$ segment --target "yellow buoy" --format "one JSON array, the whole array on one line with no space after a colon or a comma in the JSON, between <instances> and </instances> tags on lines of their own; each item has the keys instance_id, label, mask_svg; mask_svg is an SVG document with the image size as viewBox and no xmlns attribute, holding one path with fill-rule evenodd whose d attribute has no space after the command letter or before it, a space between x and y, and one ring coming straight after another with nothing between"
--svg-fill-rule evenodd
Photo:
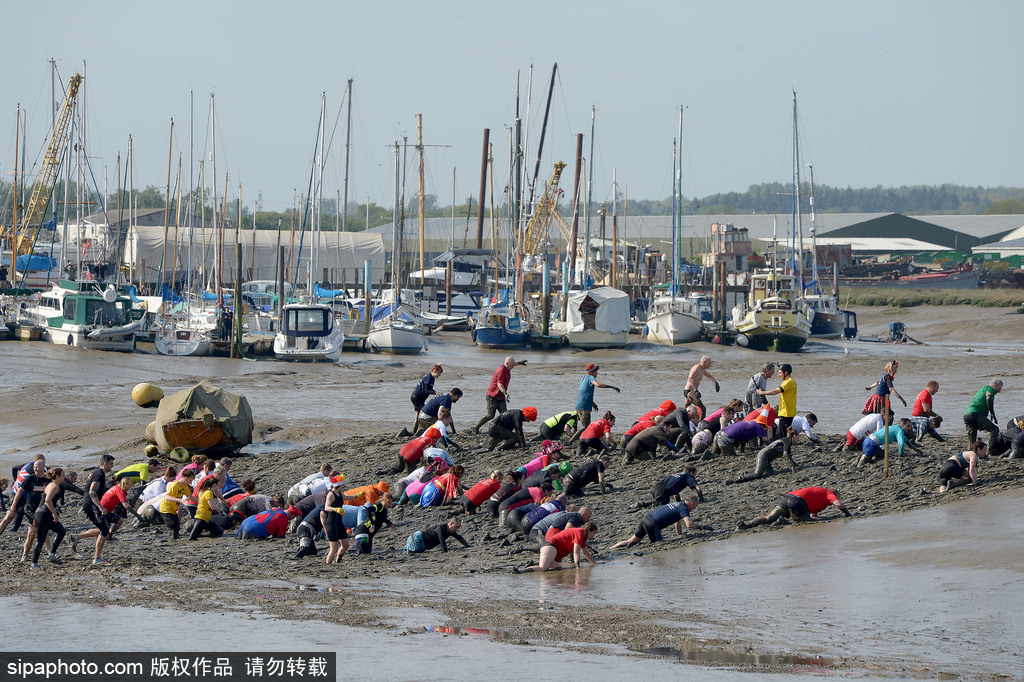
<instances>
[{"instance_id":1,"label":"yellow buoy","mask_svg":"<svg viewBox=\"0 0 1024 682\"><path fill-rule=\"evenodd\" d=\"M157 407L164 394L161 388L149 383L140 383L135 386L132 391L132 399L139 407Z\"/></svg>"}]
</instances>

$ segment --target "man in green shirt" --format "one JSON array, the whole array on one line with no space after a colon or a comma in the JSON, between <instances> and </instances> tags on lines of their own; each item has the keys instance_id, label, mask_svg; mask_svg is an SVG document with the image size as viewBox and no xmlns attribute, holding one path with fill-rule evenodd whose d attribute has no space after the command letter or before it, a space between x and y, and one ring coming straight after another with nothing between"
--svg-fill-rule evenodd
<instances>
[{"instance_id":1,"label":"man in green shirt","mask_svg":"<svg viewBox=\"0 0 1024 682\"><path fill-rule=\"evenodd\" d=\"M999 435L998 422L994 409L994 396L1002 390L1003 382L999 379L993 379L989 384L978 391L964 414L963 418L968 434L970 448L974 445L979 429L989 432L988 448L991 452L996 446Z\"/></svg>"}]
</instances>

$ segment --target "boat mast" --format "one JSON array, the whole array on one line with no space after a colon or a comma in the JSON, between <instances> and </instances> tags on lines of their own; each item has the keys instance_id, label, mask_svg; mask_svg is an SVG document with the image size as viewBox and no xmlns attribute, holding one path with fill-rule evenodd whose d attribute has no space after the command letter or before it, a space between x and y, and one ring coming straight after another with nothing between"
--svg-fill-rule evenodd
<instances>
[{"instance_id":1,"label":"boat mast","mask_svg":"<svg viewBox=\"0 0 1024 682\"><path fill-rule=\"evenodd\" d=\"M814 286L814 293L821 293L821 288L818 282L818 269L816 239L816 231L814 202L813 164L807 164L809 171L810 194L809 195L810 216L811 224L810 230L812 241L812 261L813 265L812 276L812 283Z\"/></svg>"},{"instance_id":2,"label":"boat mast","mask_svg":"<svg viewBox=\"0 0 1024 682\"><path fill-rule=\"evenodd\" d=\"M802 218L800 202L800 174L796 93L794 88L793 92L793 131L794 157L793 224L793 242L794 266L797 270L796 282L799 287L798 297L803 300L803 267L802 260L803 254L802 231ZM799 248L799 255L797 255L797 248ZM797 233L799 237L799 243L797 239Z\"/></svg>"},{"instance_id":3,"label":"boat mast","mask_svg":"<svg viewBox=\"0 0 1024 682\"><path fill-rule=\"evenodd\" d=\"M396 293L396 300L399 286L400 266L401 253L400 250L399 206L400 160L400 149L396 139L394 143L395 165L395 174L394 179L395 183L394 192L393 228L392 251L392 263L391 271L393 288ZM368 310L365 314L369 314Z\"/></svg>"},{"instance_id":4,"label":"boat mast","mask_svg":"<svg viewBox=\"0 0 1024 682\"><path fill-rule=\"evenodd\" d=\"M674 186L672 201L672 225L671 248L671 267L670 294L674 304L676 287L676 259L677 237L677 218L676 214L677 208L677 200L678 196L676 188ZM677 141L674 137L672 145L673 166L677 166Z\"/></svg>"},{"instance_id":5,"label":"boat mast","mask_svg":"<svg viewBox=\"0 0 1024 682\"><path fill-rule=\"evenodd\" d=\"M319 268L319 260L321 244L321 229L323 182L323 168L326 104L326 93L322 92L322 99L318 151L316 160L318 173L316 189L317 195L313 208L315 212L315 220L314 224L315 238L313 246L315 250L311 272L308 273L307 286L307 291L312 292L313 288L313 281L320 277Z\"/></svg>"},{"instance_id":6,"label":"boat mast","mask_svg":"<svg viewBox=\"0 0 1024 682\"><path fill-rule=\"evenodd\" d=\"M593 164L594 150L594 135L596 124L596 106L592 104L592 119L590 152L585 169L587 188L587 202L585 208L585 222L586 226L585 241L585 255L584 280L588 276L589 272L591 224L590 215L592 199L592 193L593 185L592 180L594 172Z\"/></svg>"},{"instance_id":7,"label":"boat mast","mask_svg":"<svg viewBox=\"0 0 1024 682\"><path fill-rule=\"evenodd\" d=\"M418 205L419 223L420 287L422 292L425 280L425 218L424 214L425 208L425 184L424 151L422 129L422 114L416 114L418 133L417 149L418 153Z\"/></svg>"},{"instance_id":8,"label":"boat mast","mask_svg":"<svg viewBox=\"0 0 1024 682\"><path fill-rule=\"evenodd\" d=\"M354 79L350 78L347 83L347 117L346 134L345 157L345 166L343 186L343 200L341 210L341 225L342 231L347 231L347 208L349 176L351 124L352 87Z\"/></svg>"}]
</instances>

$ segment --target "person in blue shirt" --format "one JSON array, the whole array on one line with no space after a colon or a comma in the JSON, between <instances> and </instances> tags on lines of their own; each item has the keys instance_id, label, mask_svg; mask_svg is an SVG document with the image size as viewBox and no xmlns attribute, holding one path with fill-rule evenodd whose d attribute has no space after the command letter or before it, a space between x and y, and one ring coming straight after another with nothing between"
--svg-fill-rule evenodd
<instances>
[{"instance_id":1,"label":"person in blue shirt","mask_svg":"<svg viewBox=\"0 0 1024 682\"><path fill-rule=\"evenodd\" d=\"M629 547L639 543L646 536L652 544L663 540L662 530L674 525L677 535L682 535L682 526L685 522L687 529L712 531L712 526L695 524L690 517L690 512L697 508L699 502L697 496L692 496L681 502L670 502L651 511L643 518L631 537L612 545L610 549L617 549L623 547Z\"/></svg>"},{"instance_id":2,"label":"person in blue shirt","mask_svg":"<svg viewBox=\"0 0 1024 682\"><path fill-rule=\"evenodd\" d=\"M435 364L429 373L424 375L412 392L410 398L416 414L413 424L413 430L416 431L420 413L426 402L429 397L436 394L434 387L435 380L443 373L443 367L439 364Z\"/></svg>"},{"instance_id":3,"label":"person in blue shirt","mask_svg":"<svg viewBox=\"0 0 1024 682\"><path fill-rule=\"evenodd\" d=\"M580 381L578 397L575 408L578 416L578 424L576 432L570 440L570 443L578 439L580 433L590 424L592 411L598 409L593 398L595 388L610 388L619 393L620 389L614 386L596 381L599 366L590 362L586 367L584 376Z\"/></svg>"},{"instance_id":4,"label":"person in blue shirt","mask_svg":"<svg viewBox=\"0 0 1024 682\"><path fill-rule=\"evenodd\" d=\"M898 423L888 427L888 442L896 444L898 454L902 455L907 446L919 454L920 450L913 442L914 433L912 424L909 419L903 418ZM866 436L862 445L862 455L858 462L858 467L872 460L883 451L886 437L886 428L884 427Z\"/></svg>"}]
</instances>

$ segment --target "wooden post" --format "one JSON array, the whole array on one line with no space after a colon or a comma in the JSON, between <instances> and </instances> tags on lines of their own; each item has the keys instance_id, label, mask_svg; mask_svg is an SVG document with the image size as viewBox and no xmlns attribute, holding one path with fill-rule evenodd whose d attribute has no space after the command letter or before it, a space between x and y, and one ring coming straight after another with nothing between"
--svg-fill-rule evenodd
<instances>
[{"instance_id":1,"label":"wooden post","mask_svg":"<svg viewBox=\"0 0 1024 682\"><path fill-rule=\"evenodd\" d=\"M446 265L446 278L445 282L446 302L446 314L450 316L452 315L452 290L453 268L453 264L451 260L449 260Z\"/></svg>"},{"instance_id":2,"label":"wooden post","mask_svg":"<svg viewBox=\"0 0 1024 682\"><path fill-rule=\"evenodd\" d=\"M372 264L371 260L364 260L364 339L368 334L370 327L371 305L372 277Z\"/></svg>"},{"instance_id":3,"label":"wooden post","mask_svg":"<svg viewBox=\"0 0 1024 682\"><path fill-rule=\"evenodd\" d=\"M549 264L546 258L544 259L542 270L542 334L544 338L544 342L546 345L549 334L549 325L551 304L550 285L550 275Z\"/></svg>"},{"instance_id":4,"label":"wooden post","mask_svg":"<svg viewBox=\"0 0 1024 682\"><path fill-rule=\"evenodd\" d=\"M242 259L242 246L236 239L235 246L235 271L233 293L233 326L231 340L231 349L230 358L236 358L241 356L241 350L242 306L241 297Z\"/></svg>"},{"instance_id":5,"label":"wooden post","mask_svg":"<svg viewBox=\"0 0 1024 682\"><path fill-rule=\"evenodd\" d=\"M485 199L487 175L487 169L489 146L489 129L485 127L484 132L479 195L480 195L477 223L476 248L481 250L483 241L483 208L485 204Z\"/></svg>"},{"instance_id":6,"label":"wooden post","mask_svg":"<svg viewBox=\"0 0 1024 682\"><path fill-rule=\"evenodd\" d=\"M883 478L887 480L889 473L889 441L890 413L890 396L886 395L885 397L883 421L885 430L884 435L884 471Z\"/></svg>"},{"instance_id":7,"label":"wooden post","mask_svg":"<svg viewBox=\"0 0 1024 682\"><path fill-rule=\"evenodd\" d=\"M721 310L721 329L724 331L726 327L727 294L727 266L724 261L720 264Z\"/></svg>"}]
</instances>

